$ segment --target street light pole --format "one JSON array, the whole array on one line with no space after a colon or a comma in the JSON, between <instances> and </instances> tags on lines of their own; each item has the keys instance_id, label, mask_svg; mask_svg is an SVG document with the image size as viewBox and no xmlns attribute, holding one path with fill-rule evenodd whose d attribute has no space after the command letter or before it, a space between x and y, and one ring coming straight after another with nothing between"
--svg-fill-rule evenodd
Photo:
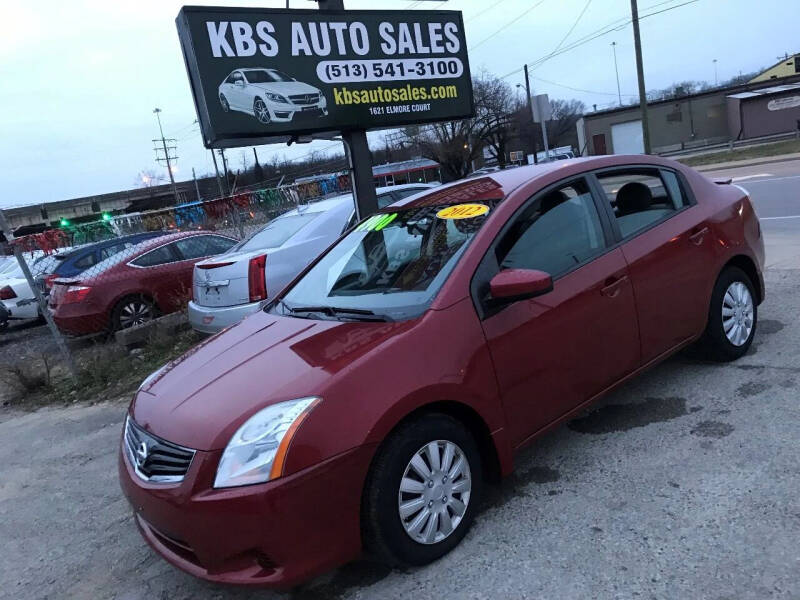
<instances>
[{"instance_id":1,"label":"street light pole","mask_svg":"<svg viewBox=\"0 0 800 600\"><path fill-rule=\"evenodd\" d=\"M619 76L617 60L616 49L616 43L615 41L611 43L613 53L615 70L616 76L616 80L618 92L619 105L622 106L621 93Z\"/></svg>"},{"instance_id":2,"label":"street light pole","mask_svg":"<svg viewBox=\"0 0 800 600\"><path fill-rule=\"evenodd\" d=\"M713 59L714 73L715 82L715 86L719 85L718 84L717 62L717 59Z\"/></svg>"},{"instance_id":3,"label":"street light pole","mask_svg":"<svg viewBox=\"0 0 800 600\"><path fill-rule=\"evenodd\" d=\"M650 154L651 150L648 117L648 110L643 68L637 0L631 0L631 9L635 51L641 115L643 139L643 149L645 154Z\"/></svg>"}]
</instances>

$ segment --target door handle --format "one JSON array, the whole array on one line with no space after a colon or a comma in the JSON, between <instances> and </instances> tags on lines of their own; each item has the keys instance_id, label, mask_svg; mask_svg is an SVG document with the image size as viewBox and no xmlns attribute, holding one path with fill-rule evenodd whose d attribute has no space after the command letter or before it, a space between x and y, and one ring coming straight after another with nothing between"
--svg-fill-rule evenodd
<instances>
[{"instance_id":1,"label":"door handle","mask_svg":"<svg viewBox=\"0 0 800 600\"><path fill-rule=\"evenodd\" d=\"M622 286L629 278L625 275L618 277L610 277L606 279L603 286L600 290L601 295L611 298L614 298L619 295Z\"/></svg>"},{"instance_id":2,"label":"door handle","mask_svg":"<svg viewBox=\"0 0 800 600\"><path fill-rule=\"evenodd\" d=\"M709 227L704 227L692 233L689 237L689 239L693 244L698 246L702 244L706 235L709 231Z\"/></svg>"}]
</instances>

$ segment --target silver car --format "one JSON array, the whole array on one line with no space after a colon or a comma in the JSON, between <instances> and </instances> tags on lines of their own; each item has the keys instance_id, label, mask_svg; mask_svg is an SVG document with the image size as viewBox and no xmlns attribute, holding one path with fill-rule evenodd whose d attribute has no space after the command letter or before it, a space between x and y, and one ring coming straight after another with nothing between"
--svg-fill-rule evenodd
<instances>
[{"instance_id":1,"label":"silver car","mask_svg":"<svg viewBox=\"0 0 800 600\"><path fill-rule=\"evenodd\" d=\"M229 252L197 263L193 273L193 300L189 302L188 311L190 324L195 330L205 333L215 333L240 321L261 308L305 267L355 222L353 197L349 194L320 201L296 208L273 220L249 238L234 246ZM429 189L435 185L418 183L383 187L376 189L379 208L394 202Z\"/></svg>"}]
</instances>

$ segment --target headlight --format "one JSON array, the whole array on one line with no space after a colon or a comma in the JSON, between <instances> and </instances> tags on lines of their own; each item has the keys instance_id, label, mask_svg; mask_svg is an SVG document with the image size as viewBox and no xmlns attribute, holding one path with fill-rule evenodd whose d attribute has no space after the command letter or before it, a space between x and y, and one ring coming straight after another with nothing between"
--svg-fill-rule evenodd
<instances>
[{"instance_id":1,"label":"headlight","mask_svg":"<svg viewBox=\"0 0 800 600\"><path fill-rule=\"evenodd\" d=\"M288 100L283 96L278 94L270 93L265 93L266 97L270 100L274 102L281 103L288 103Z\"/></svg>"},{"instance_id":2,"label":"headlight","mask_svg":"<svg viewBox=\"0 0 800 600\"><path fill-rule=\"evenodd\" d=\"M325 96L320 93L320 104L322 107L326 107L327 105L327 101Z\"/></svg>"},{"instance_id":3,"label":"headlight","mask_svg":"<svg viewBox=\"0 0 800 600\"><path fill-rule=\"evenodd\" d=\"M245 422L231 438L221 458L214 484L214 488L232 487L266 482L282 475L287 450L292 438L302 422L312 409L321 399L317 397L308 397L274 404L258 412Z\"/></svg>"}]
</instances>

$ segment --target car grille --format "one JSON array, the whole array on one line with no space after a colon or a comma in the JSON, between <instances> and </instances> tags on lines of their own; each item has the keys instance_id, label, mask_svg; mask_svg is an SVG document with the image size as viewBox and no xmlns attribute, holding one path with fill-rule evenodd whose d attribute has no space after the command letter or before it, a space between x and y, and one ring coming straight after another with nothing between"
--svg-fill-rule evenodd
<instances>
[{"instance_id":1,"label":"car grille","mask_svg":"<svg viewBox=\"0 0 800 600\"><path fill-rule=\"evenodd\" d=\"M290 95L289 98L294 104L301 105L309 105L316 104L319 100L319 93L314 93L312 94Z\"/></svg>"},{"instance_id":2,"label":"car grille","mask_svg":"<svg viewBox=\"0 0 800 600\"><path fill-rule=\"evenodd\" d=\"M194 457L195 451L169 442L153 435L140 428L129 416L126 420L124 446L128 460L133 467L137 475L143 480L155 483L173 483L182 481Z\"/></svg>"}]
</instances>

